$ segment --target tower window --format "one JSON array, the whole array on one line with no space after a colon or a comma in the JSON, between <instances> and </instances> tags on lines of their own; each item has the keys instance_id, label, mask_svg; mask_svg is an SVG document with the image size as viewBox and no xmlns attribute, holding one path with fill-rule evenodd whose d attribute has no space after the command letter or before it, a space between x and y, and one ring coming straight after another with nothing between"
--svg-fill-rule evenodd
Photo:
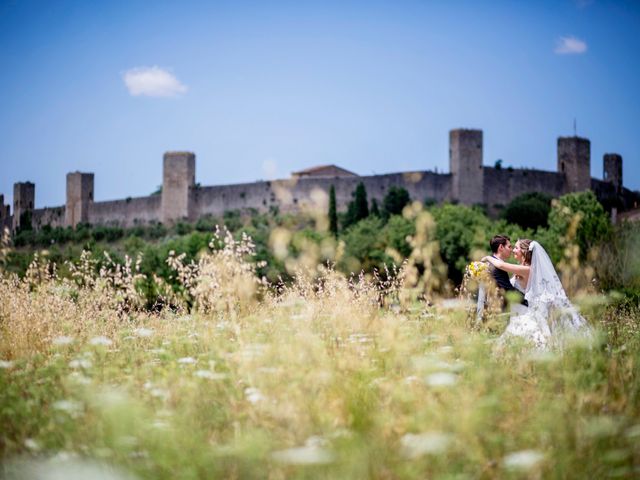
<instances>
[{"instance_id":1,"label":"tower window","mask_svg":"<svg viewBox=\"0 0 640 480\"><path fill-rule=\"evenodd\" d=\"M565 163L563 162L561 162L561 171L564 172L565 172Z\"/></svg>"}]
</instances>

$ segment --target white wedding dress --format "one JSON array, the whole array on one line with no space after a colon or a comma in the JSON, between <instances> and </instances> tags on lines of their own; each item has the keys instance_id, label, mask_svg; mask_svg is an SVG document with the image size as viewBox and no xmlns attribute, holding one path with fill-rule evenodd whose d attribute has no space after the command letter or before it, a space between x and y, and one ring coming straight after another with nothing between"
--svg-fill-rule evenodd
<instances>
[{"instance_id":1,"label":"white wedding dress","mask_svg":"<svg viewBox=\"0 0 640 480\"><path fill-rule=\"evenodd\" d=\"M528 283L523 292L528 303L528 308L521 305L513 305L509 324L497 343L503 344L515 337L523 339L538 349L562 348L568 339L582 336L591 337L591 329L586 321L568 299L549 256L542 246L534 240L530 245L532 252L531 268ZM522 290L516 279L515 287Z\"/></svg>"}]
</instances>

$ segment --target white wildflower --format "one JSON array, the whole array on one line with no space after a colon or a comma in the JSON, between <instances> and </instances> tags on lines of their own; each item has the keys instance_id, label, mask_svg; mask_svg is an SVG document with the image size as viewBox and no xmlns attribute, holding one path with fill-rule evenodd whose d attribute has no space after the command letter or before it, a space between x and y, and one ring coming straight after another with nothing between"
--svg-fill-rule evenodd
<instances>
[{"instance_id":1,"label":"white wildflower","mask_svg":"<svg viewBox=\"0 0 640 480\"><path fill-rule=\"evenodd\" d=\"M34 451L39 451L41 448L40 444L35 440L31 438L27 438L24 442L24 446L28 449Z\"/></svg>"},{"instance_id":2,"label":"white wildflower","mask_svg":"<svg viewBox=\"0 0 640 480\"><path fill-rule=\"evenodd\" d=\"M467 307L468 302L463 299L452 298L450 299L444 299L440 302L440 306L444 309L449 310L456 310L468 308Z\"/></svg>"},{"instance_id":3,"label":"white wildflower","mask_svg":"<svg viewBox=\"0 0 640 480\"><path fill-rule=\"evenodd\" d=\"M169 392L165 389L157 387L155 387L150 389L150 393L152 397L163 399L167 399L169 396Z\"/></svg>"},{"instance_id":4,"label":"white wildflower","mask_svg":"<svg viewBox=\"0 0 640 480\"><path fill-rule=\"evenodd\" d=\"M70 374L69 375L69 379L79 385L88 385L92 383L91 378L88 377L84 375L80 372L75 371Z\"/></svg>"},{"instance_id":5,"label":"white wildflower","mask_svg":"<svg viewBox=\"0 0 640 480\"><path fill-rule=\"evenodd\" d=\"M245 389L245 395L248 401L253 404L259 403L261 401L265 399L264 395L261 393L259 389L253 387L249 387Z\"/></svg>"},{"instance_id":6,"label":"white wildflower","mask_svg":"<svg viewBox=\"0 0 640 480\"><path fill-rule=\"evenodd\" d=\"M98 336L93 338L92 338L89 343L94 346L108 346L112 345L113 342L108 338L104 336Z\"/></svg>"},{"instance_id":7,"label":"white wildflower","mask_svg":"<svg viewBox=\"0 0 640 480\"><path fill-rule=\"evenodd\" d=\"M9 369L13 367L14 363L15 362L4 360L0 360L0 369Z\"/></svg>"},{"instance_id":8,"label":"white wildflower","mask_svg":"<svg viewBox=\"0 0 640 480\"><path fill-rule=\"evenodd\" d=\"M415 434L409 433L404 435L400 440L402 454L406 457L411 459L419 457L426 454L439 454L444 452L449 446L452 440L452 435L446 433L434 431Z\"/></svg>"},{"instance_id":9,"label":"white wildflower","mask_svg":"<svg viewBox=\"0 0 640 480\"><path fill-rule=\"evenodd\" d=\"M137 337L143 338L147 338L152 336L153 334L153 330L147 328L141 327L137 329L134 332Z\"/></svg>"},{"instance_id":10,"label":"white wildflower","mask_svg":"<svg viewBox=\"0 0 640 480\"><path fill-rule=\"evenodd\" d=\"M81 357L70 361L69 363L69 367L74 369L78 369L80 368L84 369L88 369L92 367L92 361L87 358L81 358Z\"/></svg>"},{"instance_id":11,"label":"white wildflower","mask_svg":"<svg viewBox=\"0 0 640 480\"><path fill-rule=\"evenodd\" d=\"M163 420L156 420L151 424L153 428L155 428L159 430L164 430L169 428L169 423Z\"/></svg>"},{"instance_id":12,"label":"white wildflower","mask_svg":"<svg viewBox=\"0 0 640 480\"><path fill-rule=\"evenodd\" d=\"M513 470L529 470L535 467L542 462L544 458L544 454L536 450L523 450L511 453L505 456L503 460L503 464L506 469Z\"/></svg>"},{"instance_id":13,"label":"white wildflower","mask_svg":"<svg viewBox=\"0 0 640 480\"><path fill-rule=\"evenodd\" d=\"M74 342L74 338L70 336L66 336L62 335L64 336L59 336L55 338L52 340L52 344L56 346L65 346L70 344Z\"/></svg>"},{"instance_id":14,"label":"white wildflower","mask_svg":"<svg viewBox=\"0 0 640 480\"><path fill-rule=\"evenodd\" d=\"M50 459L34 459L27 461L12 461L7 471L12 472L10 478L57 479L75 480L84 479L121 480L132 480L138 477L112 465L103 464L92 461L79 459L77 454L63 451L58 453Z\"/></svg>"},{"instance_id":15,"label":"white wildflower","mask_svg":"<svg viewBox=\"0 0 640 480\"><path fill-rule=\"evenodd\" d=\"M239 353L242 358L247 359L255 359L263 356L266 350L266 345L258 343L250 344L245 345L243 349Z\"/></svg>"},{"instance_id":16,"label":"white wildflower","mask_svg":"<svg viewBox=\"0 0 640 480\"><path fill-rule=\"evenodd\" d=\"M315 465L331 463L334 459L334 454L330 451L322 447L310 445L312 446L306 446L287 449L274 452L271 455L275 461L283 464L294 465Z\"/></svg>"},{"instance_id":17,"label":"white wildflower","mask_svg":"<svg viewBox=\"0 0 640 480\"><path fill-rule=\"evenodd\" d=\"M68 400L60 400L53 403L52 407L56 410L62 411L68 414L73 417L77 417L81 413L83 409L83 405L79 402L72 400Z\"/></svg>"},{"instance_id":18,"label":"white wildflower","mask_svg":"<svg viewBox=\"0 0 640 480\"><path fill-rule=\"evenodd\" d=\"M194 372L194 375L200 378L212 380L220 380L224 379L228 376L227 375L222 373L213 372L209 370L198 370Z\"/></svg>"},{"instance_id":19,"label":"white wildflower","mask_svg":"<svg viewBox=\"0 0 640 480\"><path fill-rule=\"evenodd\" d=\"M184 357L179 359L176 361L180 364L187 365L191 365L197 363L197 361L195 358L191 357Z\"/></svg>"},{"instance_id":20,"label":"white wildflower","mask_svg":"<svg viewBox=\"0 0 640 480\"><path fill-rule=\"evenodd\" d=\"M455 385L457 382L457 377L455 374L447 372L437 372L426 376L425 381L428 386L433 387L447 387Z\"/></svg>"}]
</instances>

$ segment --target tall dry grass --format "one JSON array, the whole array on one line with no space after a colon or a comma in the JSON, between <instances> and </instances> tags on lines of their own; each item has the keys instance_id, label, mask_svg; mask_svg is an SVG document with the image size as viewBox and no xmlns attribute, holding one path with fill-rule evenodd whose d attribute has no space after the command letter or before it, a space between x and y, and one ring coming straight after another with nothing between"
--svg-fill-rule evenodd
<instances>
[{"instance_id":1,"label":"tall dry grass","mask_svg":"<svg viewBox=\"0 0 640 480\"><path fill-rule=\"evenodd\" d=\"M181 283L176 291L164 285L163 307L153 312L144 309L134 259L97 270L87 255L71 267L72 279L61 279L44 255L37 256L24 279L4 274L0 277L0 454L7 479L35 471L63 472L82 470L98 476L115 464L114 478L124 478L128 473L144 478L575 478L634 477L640 472L640 345L621 333L613 345L605 327L594 344L575 344L563 352L537 352L517 343L496 356L492 347L497 335L488 329L470 330L465 305L440 296L446 293L429 215L409 209L419 220L411 257L394 275L345 277L322 262L311 269L307 260L290 262L295 282L273 286L256 277L250 238L236 240L222 232L196 262L187 264L178 256L167 259ZM595 326L612 314L605 302L592 302L588 315ZM631 323L639 312L631 308L617 313Z\"/></svg>"}]
</instances>

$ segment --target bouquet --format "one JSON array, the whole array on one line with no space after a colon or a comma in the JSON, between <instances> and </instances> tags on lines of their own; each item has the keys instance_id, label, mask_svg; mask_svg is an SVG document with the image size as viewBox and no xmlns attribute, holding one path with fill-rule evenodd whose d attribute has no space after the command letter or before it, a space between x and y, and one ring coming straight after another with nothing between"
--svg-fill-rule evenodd
<instances>
[{"instance_id":1,"label":"bouquet","mask_svg":"<svg viewBox=\"0 0 640 480\"><path fill-rule=\"evenodd\" d=\"M472 279L478 280L485 279L488 273L488 266L485 262L476 261L470 263L466 268L465 273L465 277Z\"/></svg>"}]
</instances>

